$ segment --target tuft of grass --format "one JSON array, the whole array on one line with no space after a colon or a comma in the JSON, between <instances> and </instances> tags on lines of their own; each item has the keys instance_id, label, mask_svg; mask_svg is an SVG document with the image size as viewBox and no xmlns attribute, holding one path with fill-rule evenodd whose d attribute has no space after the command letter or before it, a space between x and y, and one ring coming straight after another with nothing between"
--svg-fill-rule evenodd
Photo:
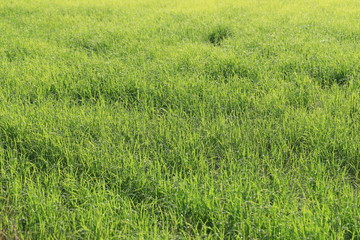
<instances>
[{"instance_id":1,"label":"tuft of grass","mask_svg":"<svg viewBox=\"0 0 360 240\"><path fill-rule=\"evenodd\" d=\"M227 26L223 25L219 25L215 27L214 27L208 35L207 38L209 42L215 46L220 46L223 41L233 35L231 29Z\"/></svg>"}]
</instances>

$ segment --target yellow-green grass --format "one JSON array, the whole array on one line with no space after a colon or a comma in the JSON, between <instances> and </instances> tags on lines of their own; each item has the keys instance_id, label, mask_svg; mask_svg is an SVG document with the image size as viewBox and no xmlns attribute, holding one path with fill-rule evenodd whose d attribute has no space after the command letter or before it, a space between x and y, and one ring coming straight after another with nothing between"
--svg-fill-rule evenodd
<instances>
[{"instance_id":1,"label":"yellow-green grass","mask_svg":"<svg viewBox=\"0 0 360 240\"><path fill-rule=\"evenodd\" d=\"M134 1L112 0L13 0L0 3L0 239L360 239L360 198L359 193L360 149L360 2L356 0L250 0L182 0L138 0Z\"/></svg>"}]
</instances>

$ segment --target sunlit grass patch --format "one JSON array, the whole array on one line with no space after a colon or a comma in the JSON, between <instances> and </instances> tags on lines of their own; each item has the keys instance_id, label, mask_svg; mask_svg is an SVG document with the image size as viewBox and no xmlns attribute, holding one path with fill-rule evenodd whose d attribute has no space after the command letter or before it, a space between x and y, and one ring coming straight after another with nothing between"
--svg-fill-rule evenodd
<instances>
[{"instance_id":1,"label":"sunlit grass patch","mask_svg":"<svg viewBox=\"0 0 360 240\"><path fill-rule=\"evenodd\" d=\"M360 238L359 157L360 90L359 71L359 6L356 0L276 1L168 1L142 0L130 1L55 0L15 1L0 1L0 147L0 239L81 239L85 238L108 239L354 239Z\"/></svg>"}]
</instances>

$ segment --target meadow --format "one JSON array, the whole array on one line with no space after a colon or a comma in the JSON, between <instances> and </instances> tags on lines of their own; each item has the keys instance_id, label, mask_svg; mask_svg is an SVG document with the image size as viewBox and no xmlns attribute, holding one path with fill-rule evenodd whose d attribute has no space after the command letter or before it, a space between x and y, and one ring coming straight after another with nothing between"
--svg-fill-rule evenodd
<instances>
[{"instance_id":1,"label":"meadow","mask_svg":"<svg viewBox=\"0 0 360 240\"><path fill-rule=\"evenodd\" d=\"M360 2L356 0L133 0L10 0L0 2L0 239L315 239L360 240Z\"/></svg>"}]
</instances>

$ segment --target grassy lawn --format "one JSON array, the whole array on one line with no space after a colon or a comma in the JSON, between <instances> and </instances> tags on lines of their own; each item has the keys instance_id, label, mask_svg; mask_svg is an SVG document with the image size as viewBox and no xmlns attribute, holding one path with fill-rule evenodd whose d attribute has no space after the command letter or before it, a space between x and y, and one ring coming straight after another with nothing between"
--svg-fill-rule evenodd
<instances>
[{"instance_id":1,"label":"grassy lawn","mask_svg":"<svg viewBox=\"0 0 360 240\"><path fill-rule=\"evenodd\" d=\"M142 0L5 0L0 2L0 239L313 239L360 240L360 2L356 0Z\"/></svg>"}]
</instances>

